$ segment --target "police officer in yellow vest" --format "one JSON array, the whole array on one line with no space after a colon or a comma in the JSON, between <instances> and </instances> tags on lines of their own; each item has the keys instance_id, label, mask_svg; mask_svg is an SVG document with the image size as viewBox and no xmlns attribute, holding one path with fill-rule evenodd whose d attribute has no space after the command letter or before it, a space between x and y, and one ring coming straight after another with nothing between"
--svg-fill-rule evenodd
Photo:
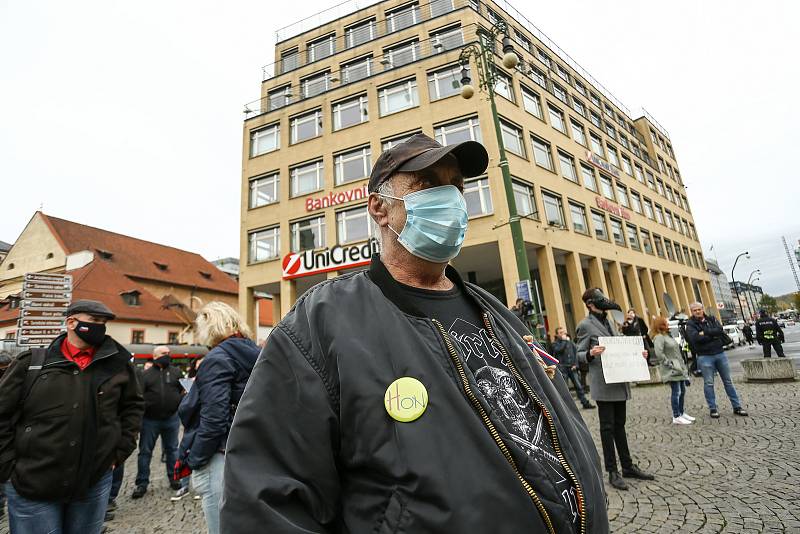
<instances>
[{"instance_id":1,"label":"police officer in yellow vest","mask_svg":"<svg viewBox=\"0 0 800 534\"><path fill-rule=\"evenodd\" d=\"M756 338L759 344L762 345L764 358L771 358L771 348L774 347L778 357L785 357L782 345L785 339L783 331L780 327L775 319L769 316L765 309L759 311L760 317L756 322Z\"/></svg>"}]
</instances>

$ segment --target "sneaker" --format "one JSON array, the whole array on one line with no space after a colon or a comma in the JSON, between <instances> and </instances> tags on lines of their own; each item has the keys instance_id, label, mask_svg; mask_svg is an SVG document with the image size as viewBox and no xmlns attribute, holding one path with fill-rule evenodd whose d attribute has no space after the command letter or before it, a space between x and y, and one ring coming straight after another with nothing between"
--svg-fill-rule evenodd
<instances>
[{"instance_id":1,"label":"sneaker","mask_svg":"<svg viewBox=\"0 0 800 534\"><path fill-rule=\"evenodd\" d=\"M189 488L187 487L180 487L173 496L170 497L171 502L175 502L180 501L183 497L189 494Z\"/></svg>"},{"instance_id":2,"label":"sneaker","mask_svg":"<svg viewBox=\"0 0 800 534\"><path fill-rule=\"evenodd\" d=\"M734 408L733 413L738 416L742 416L745 417L749 416L748 412L746 412L743 408L739 407L741 408Z\"/></svg>"},{"instance_id":3,"label":"sneaker","mask_svg":"<svg viewBox=\"0 0 800 534\"><path fill-rule=\"evenodd\" d=\"M174 491L180 490L182 486L180 481L172 480L170 480L169 484L171 489Z\"/></svg>"},{"instance_id":4,"label":"sneaker","mask_svg":"<svg viewBox=\"0 0 800 534\"><path fill-rule=\"evenodd\" d=\"M115 514L112 512L108 512L108 511L105 513L104 522L109 522L113 520L114 520Z\"/></svg>"},{"instance_id":5,"label":"sneaker","mask_svg":"<svg viewBox=\"0 0 800 534\"><path fill-rule=\"evenodd\" d=\"M138 499L142 497L146 494L147 490L147 488L143 486L137 486L134 490L132 494L132 499Z\"/></svg>"},{"instance_id":6,"label":"sneaker","mask_svg":"<svg viewBox=\"0 0 800 534\"><path fill-rule=\"evenodd\" d=\"M116 510L117 508L117 504L115 500L110 500L107 506L107 512L112 512Z\"/></svg>"},{"instance_id":7,"label":"sneaker","mask_svg":"<svg viewBox=\"0 0 800 534\"><path fill-rule=\"evenodd\" d=\"M716 419L720 418L720 415L718 410L717 409L714 409L710 410L710 417Z\"/></svg>"},{"instance_id":8,"label":"sneaker","mask_svg":"<svg viewBox=\"0 0 800 534\"><path fill-rule=\"evenodd\" d=\"M628 478L633 478L643 480L653 480L655 479L654 475L642 471L637 465L633 464L628 468L622 468L622 476Z\"/></svg>"},{"instance_id":9,"label":"sneaker","mask_svg":"<svg viewBox=\"0 0 800 534\"><path fill-rule=\"evenodd\" d=\"M680 417L681 417L691 422L693 422L697 419L696 418L684 412Z\"/></svg>"},{"instance_id":10,"label":"sneaker","mask_svg":"<svg viewBox=\"0 0 800 534\"><path fill-rule=\"evenodd\" d=\"M613 471L609 473L609 481L612 486L617 489L622 490L628 490L629 488L626 482L620 475L618 471Z\"/></svg>"},{"instance_id":11,"label":"sneaker","mask_svg":"<svg viewBox=\"0 0 800 534\"><path fill-rule=\"evenodd\" d=\"M681 416L677 417L673 417L672 422L674 424L683 425L687 425L692 424L692 422L686 419L685 419Z\"/></svg>"},{"instance_id":12,"label":"sneaker","mask_svg":"<svg viewBox=\"0 0 800 534\"><path fill-rule=\"evenodd\" d=\"M195 500L200 500L202 497L199 495L194 495L193 498Z\"/></svg>"}]
</instances>

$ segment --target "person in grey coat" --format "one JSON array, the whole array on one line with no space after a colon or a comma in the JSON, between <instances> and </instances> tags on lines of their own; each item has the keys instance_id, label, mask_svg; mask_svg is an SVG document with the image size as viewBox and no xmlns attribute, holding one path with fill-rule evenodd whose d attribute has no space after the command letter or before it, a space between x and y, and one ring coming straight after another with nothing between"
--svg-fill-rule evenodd
<instances>
[{"instance_id":1,"label":"person in grey coat","mask_svg":"<svg viewBox=\"0 0 800 534\"><path fill-rule=\"evenodd\" d=\"M600 288L590 288L581 296L589 311L589 315L578 324L576 334L579 361L588 363L590 392L597 405L602 447L605 467L609 474L609 481L612 486L621 490L627 490L628 486L623 477L645 480L654 480L654 476L641 470L633 461L630 454L625 428L626 418L626 403L631 397L630 385L626 383L618 383L606 384L601 363L601 356L606 348L598 344L598 337L620 335L612 321L608 319L606 312L613 309L620 310L620 306L606 297ZM622 477L617 469L616 453L618 453L622 469ZM643 356L648 357L645 350Z\"/></svg>"},{"instance_id":2,"label":"person in grey coat","mask_svg":"<svg viewBox=\"0 0 800 534\"><path fill-rule=\"evenodd\" d=\"M655 356L652 360L658 364L662 381L669 384L671 388L671 403L673 415L673 424L685 425L694 422L695 418L687 414L684 409L685 394L689 379L687 366L683 359L680 347L670 333L667 320L662 317L656 317L653 322L650 335L653 341Z\"/></svg>"}]
</instances>

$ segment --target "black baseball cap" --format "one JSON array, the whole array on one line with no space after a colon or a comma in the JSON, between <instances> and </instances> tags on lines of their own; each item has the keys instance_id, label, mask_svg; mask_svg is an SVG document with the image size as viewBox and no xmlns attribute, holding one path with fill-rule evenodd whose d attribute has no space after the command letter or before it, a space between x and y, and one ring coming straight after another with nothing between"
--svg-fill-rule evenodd
<instances>
[{"instance_id":1,"label":"black baseball cap","mask_svg":"<svg viewBox=\"0 0 800 534\"><path fill-rule=\"evenodd\" d=\"M419 133L383 152L374 165L370 177L368 187L369 192L375 192L394 172L417 172L425 169L435 164L448 154L452 154L457 160L462 176L466 178L480 175L484 173L488 165L488 153L481 143L474 141L467 141L447 146L443 146L431 138L423 134Z\"/></svg>"},{"instance_id":2,"label":"black baseball cap","mask_svg":"<svg viewBox=\"0 0 800 534\"><path fill-rule=\"evenodd\" d=\"M115 315L106 305L99 301L84 299L73 301L67 309L66 314L67 317L80 313L84 313L95 316L106 317L111 320L115 319Z\"/></svg>"}]
</instances>

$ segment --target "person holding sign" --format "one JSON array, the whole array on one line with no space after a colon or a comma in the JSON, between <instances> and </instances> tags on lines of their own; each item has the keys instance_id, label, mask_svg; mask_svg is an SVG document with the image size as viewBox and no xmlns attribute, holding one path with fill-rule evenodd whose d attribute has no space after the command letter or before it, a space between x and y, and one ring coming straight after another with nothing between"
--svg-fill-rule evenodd
<instances>
[{"instance_id":1,"label":"person holding sign","mask_svg":"<svg viewBox=\"0 0 800 534\"><path fill-rule=\"evenodd\" d=\"M609 310L620 310L620 306L606 297L600 288L590 288L583 294L582 298L590 314L577 325L576 340L579 361L589 364L589 374L590 394L597 404L605 469L609 474L609 481L612 486L621 490L627 490L628 486L623 477L645 480L654 480L654 476L641 470L633 461L630 454L625 428L626 418L626 403L631 397L630 383L606 379L602 356L607 347L598 342L602 338L621 337L614 323L606 316ZM636 341L641 348L640 353L644 358L648 357L640 338L624 338L620 341ZM618 452L623 475L618 472L616 456ZM614 371L622 374L623 369L615 365ZM642 359L646 373L647 371L646 361Z\"/></svg>"}]
</instances>

